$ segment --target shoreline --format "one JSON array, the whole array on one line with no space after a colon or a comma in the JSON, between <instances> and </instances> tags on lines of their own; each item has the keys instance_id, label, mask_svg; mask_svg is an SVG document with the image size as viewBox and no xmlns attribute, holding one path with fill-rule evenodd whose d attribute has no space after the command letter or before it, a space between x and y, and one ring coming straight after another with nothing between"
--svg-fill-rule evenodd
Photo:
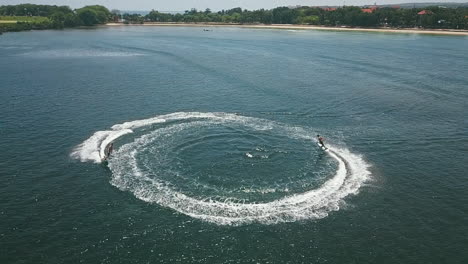
<instances>
[{"instance_id":1,"label":"shoreline","mask_svg":"<svg viewBox=\"0 0 468 264\"><path fill-rule=\"evenodd\" d=\"M267 24L237 24L215 23L165 23L147 22L143 24L108 23L104 26L161 26L196 27L230 27L247 28L270 29L282 29L305 30L341 31L371 32L388 33L415 34L447 35L464 36L468 36L468 30L442 29L444 30L432 29L406 29L384 28L361 28L339 27L316 26L310 25L277 24L265 25Z\"/></svg>"}]
</instances>

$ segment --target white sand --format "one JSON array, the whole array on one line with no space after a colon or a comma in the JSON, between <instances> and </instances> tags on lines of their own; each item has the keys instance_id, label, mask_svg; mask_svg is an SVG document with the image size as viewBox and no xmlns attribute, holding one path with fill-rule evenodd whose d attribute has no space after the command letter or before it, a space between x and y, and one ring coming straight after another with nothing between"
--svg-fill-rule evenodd
<instances>
[{"instance_id":1,"label":"white sand","mask_svg":"<svg viewBox=\"0 0 468 264\"><path fill-rule=\"evenodd\" d=\"M211 23L161 23L147 22L143 24L134 24L112 23L108 23L107 26L170 26L193 27L235 27L248 28L271 29L288 29L311 30L343 31L377 32L388 33L424 34L453 35L468 36L468 30L439 30L433 29L429 30L421 29L404 29L382 28L377 28L373 29L369 28L359 28L337 27L314 26L306 25L278 24L264 25L266 24L233 24Z\"/></svg>"}]
</instances>

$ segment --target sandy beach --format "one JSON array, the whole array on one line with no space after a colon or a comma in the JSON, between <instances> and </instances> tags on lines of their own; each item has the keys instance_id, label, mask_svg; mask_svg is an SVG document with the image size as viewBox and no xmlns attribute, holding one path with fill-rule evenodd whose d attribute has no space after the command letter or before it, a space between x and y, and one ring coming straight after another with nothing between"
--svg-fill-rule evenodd
<instances>
[{"instance_id":1,"label":"sandy beach","mask_svg":"<svg viewBox=\"0 0 468 264\"><path fill-rule=\"evenodd\" d=\"M159 23L147 22L143 24L108 23L107 26L172 26L195 27L235 27L248 28L271 29L281 29L304 30L316 30L339 31L350 31L371 32L392 33L415 34L426 34L449 35L468 36L468 30L454 30L422 29L406 29L384 28L360 28L338 27L330 27L320 26L304 25L282 24L272 24L268 25L262 24L234 24L212 23Z\"/></svg>"}]
</instances>

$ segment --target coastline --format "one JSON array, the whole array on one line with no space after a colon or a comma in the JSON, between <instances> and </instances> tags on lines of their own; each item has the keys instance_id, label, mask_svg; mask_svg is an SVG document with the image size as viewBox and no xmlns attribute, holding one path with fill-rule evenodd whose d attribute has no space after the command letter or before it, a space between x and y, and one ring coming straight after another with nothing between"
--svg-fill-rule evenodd
<instances>
[{"instance_id":1,"label":"coastline","mask_svg":"<svg viewBox=\"0 0 468 264\"><path fill-rule=\"evenodd\" d=\"M338 27L317 26L309 25L278 24L272 24L268 25L264 24L237 24L215 23L163 23L147 22L143 24L108 23L104 26L161 26L196 27L232 27L247 28L270 29L281 29L304 30L313 30L336 31L348 31L367 32L390 33L415 34L447 35L464 36L468 36L468 30L455 30L445 29L441 30L433 29L406 29L384 28L360 28Z\"/></svg>"}]
</instances>

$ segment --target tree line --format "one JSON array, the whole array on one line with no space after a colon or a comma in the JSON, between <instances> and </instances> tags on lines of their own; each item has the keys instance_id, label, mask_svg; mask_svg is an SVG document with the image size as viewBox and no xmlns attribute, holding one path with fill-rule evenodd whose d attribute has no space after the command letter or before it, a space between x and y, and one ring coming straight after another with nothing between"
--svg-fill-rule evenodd
<instances>
[{"instance_id":1,"label":"tree line","mask_svg":"<svg viewBox=\"0 0 468 264\"><path fill-rule=\"evenodd\" d=\"M73 10L67 6L22 4L16 5L0 6L0 16L31 17L46 17L41 22L19 21L15 24L0 23L0 29L12 30L45 29L56 29L83 26L91 26L105 23L123 18L126 23L163 22L202 23L206 22L223 23L253 24L257 23L266 24L299 24L333 26L366 27L389 27L414 28L412 27L451 29L468 29L468 7L446 8L433 6L425 8L423 14L417 14L424 10L420 8L394 8L388 7L363 10L359 7L350 6L337 8L303 7L292 8L286 7L279 7L272 9L246 10L239 7L227 10L222 10L218 12L213 12L209 9L203 10L191 9L183 13L171 14L153 10L145 16L137 14L121 14L117 11L110 11L103 6L98 5L88 6Z\"/></svg>"},{"instance_id":2,"label":"tree line","mask_svg":"<svg viewBox=\"0 0 468 264\"><path fill-rule=\"evenodd\" d=\"M250 11L237 8L212 13L210 9L199 11L195 9L188 10L181 14L171 14L160 12L154 10L145 16L134 14L124 14L122 17L130 23L134 22L141 23L145 21L158 22L183 22L190 23L207 22L248 24L252 23L273 24L300 24L334 26L367 27L395 27L410 28L414 27L433 28L468 29L468 7L449 8L436 7L429 7L425 8L428 12L424 14L417 14L423 10L422 8L413 8L407 9L386 7L382 8L369 9L364 12L362 8L353 6L336 8L304 7L293 8L285 7L280 7L269 10L263 9Z\"/></svg>"},{"instance_id":3,"label":"tree line","mask_svg":"<svg viewBox=\"0 0 468 264\"><path fill-rule=\"evenodd\" d=\"M19 21L15 24L0 24L0 30L2 27L8 31L16 31L36 29L58 29L82 26L91 26L100 24L104 24L114 19L114 15L108 9L103 6L98 5L88 6L73 10L67 6L44 5L26 4L16 5L0 6L0 16L9 17L22 17L22 19L14 18ZM46 19L39 22L27 19L29 17L45 17Z\"/></svg>"}]
</instances>

